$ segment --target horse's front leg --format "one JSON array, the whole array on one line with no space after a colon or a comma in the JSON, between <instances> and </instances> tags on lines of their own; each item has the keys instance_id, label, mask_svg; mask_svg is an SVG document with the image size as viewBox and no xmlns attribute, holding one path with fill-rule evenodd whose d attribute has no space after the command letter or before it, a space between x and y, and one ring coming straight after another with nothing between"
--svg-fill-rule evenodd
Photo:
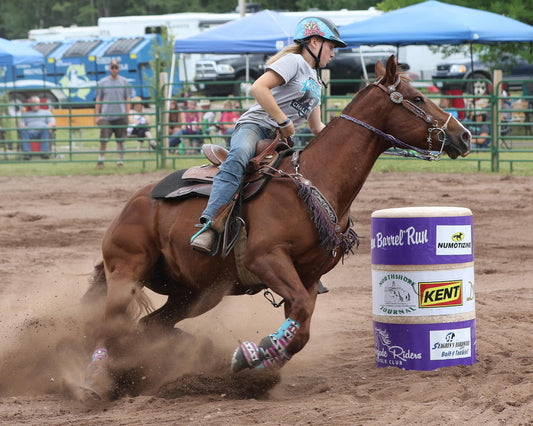
<instances>
[{"instance_id":1,"label":"horse's front leg","mask_svg":"<svg viewBox=\"0 0 533 426\"><path fill-rule=\"evenodd\" d=\"M284 365L297 353L302 350L309 340L310 334L311 315L305 320L299 323L299 329L295 325L295 321L291 320L290 314L291 310L290 302L285 302L285 315L286 319L283 325L275 332L263 338L258 346L258 351L265 353L261 356L265 358L256 368L280 368ZM313 289L309 289L309 293L315 302L317 294L315 285L313 294ZM254 343L246 342L247 347Z\"/></svg>"},{"instance_id":2,"label":"horse's front leg","mask_svg":"<svg viewBox=\"0 0 533 426\"><path fill-rule=\"evenodd\" d=\"M95 349L92 356L91 362L87 368L85 378L84 389L88 390L93 398L105 398L112 388L112 381L108 369L108 353L107 349L110 342L115 342L122 336L129 335L134 325L134 319L129 308L135 299L144 297L142 290L130 273L116 269L110 273L106 266L107 292L103 317L95 330Z\"/></svg>"},{"instance_id":3,"label":"horse's front leg","mask_svg":"<svg viewBox=\"0 0 533 426\"><path fill-rule=\"evenodd\" d=\"M249 368L280 368L291 359L293 355L302 349L309 339L309 327L316 300L318 281L307 291L299 277L290 258L281 248L273 251L266 255L245 255L245 265L273 290L285 300L285 312L286 320L277 331L262 339L259 345L247 341L242 343L236 350L232 359L232 368L234 372ZM258 262L251 259L260 259Z\"/></svg>"},{"instance_id":4,"label":"horse's front leg","mask_svg":"<svg viewBox=\"0 0 533 426\"><path fill-rule=\"evenodd\" d=\"M301 351L310 339L310 327L312 315L315 306L316 300L318 293L318 281L307 289L309 295L312 300L313 304L313 309L308 318L301 323L298 332L291 341L287 347L287 351L293 355ZM290 318L290 313L291 309L290 302L285 302L285 316Z\"/></svg>"}]
</instances>

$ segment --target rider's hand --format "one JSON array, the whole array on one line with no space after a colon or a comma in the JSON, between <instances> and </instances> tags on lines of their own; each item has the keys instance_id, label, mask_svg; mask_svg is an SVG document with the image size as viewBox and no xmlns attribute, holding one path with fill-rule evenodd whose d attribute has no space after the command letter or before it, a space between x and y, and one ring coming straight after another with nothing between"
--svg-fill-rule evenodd
<instances>
[{"instance_id":1,"label":"rider's hand","mask_svg":"<svg viewBox=\"0 0 533 426\"><path fill-rule=\"evenodd\" d=\"M279 129L280 137L283 139L290 137L292 137L295 133L294 125L292 121L290 121L286 127L280 127Z\"/></svg>"}]
</instances>

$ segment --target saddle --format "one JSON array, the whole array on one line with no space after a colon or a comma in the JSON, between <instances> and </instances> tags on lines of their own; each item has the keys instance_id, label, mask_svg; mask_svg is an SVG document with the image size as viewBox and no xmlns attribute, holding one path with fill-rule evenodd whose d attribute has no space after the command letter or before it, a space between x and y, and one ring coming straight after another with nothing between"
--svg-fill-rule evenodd
<instances>
[{"instance_id":1,"label":"saddle","mask_svg":"<svg viewBox=\"0 0 533 426\"><path fill-rule=\"evenodd\" d=\"M192 196L210 196L212 184L214 177L219 171L219 166L226 160L228 153L227 148L212 144L203 144L202 149L203 154L211 163L174 172L160 181L152 190L151 195L153 199L177 199ZM265 139L258 142L255 156L248 165L244 175L242 187L242 197L246 200L257 194L264 186L271 176L261 171L267 166L276 168L282 158L291 153L292 141L288 143L277 138L273 139Z\"/></svg>"},{"instance_id":2,"label":"saddle","mask_svg":"<svg viewBox=\"0 0 533 426\"><path fill-rule=\"evenodd\" d=\"M241 216L242 201L248 200L261 191L272 176L269 168L277 168L282 159L293 152L291 148L293 144L291 139L287 142L279 140L279 136L274 139L265 139L258 142L255 157L251 159L246 169L241 186L230 202L219 209L212 221L211 227L223 236L222 256L226 257L231 251L239 239L244 222ZM192 167L188 169L176 171L163 179L152 189L151 195L153 199L174 200L197 196L209 197L214 177L219 172L219 167L227 158L228 150L218 145L205 144L201 146L203 154L211 163L205 165Z\"/></svg>"}]
</instances>

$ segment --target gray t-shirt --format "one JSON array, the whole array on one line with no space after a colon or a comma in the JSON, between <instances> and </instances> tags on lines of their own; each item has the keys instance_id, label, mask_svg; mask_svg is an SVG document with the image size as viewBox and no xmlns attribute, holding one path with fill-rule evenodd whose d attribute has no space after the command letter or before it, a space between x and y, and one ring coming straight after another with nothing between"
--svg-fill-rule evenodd
<instances>
[{"instance_id":1,"label":"gray t-shirt","mask_svg":"<svg viewBox=\"0 0 533 426\"><path fill-rule=\"evenodd\" d=\"M31 129L46 129L49 123L54 122L55 124L55 119L52 114L49 110L40 109L37 111L29 110L24 113L21 117L21 123L25 126Z\"/></svg>"},{"instance_id":2,"label":"gray t-shirt","mask_svg":"<svg viewBox=\"0 0 533 426\"><path fill-rule=\"evenodd\" d=\"M125 117L126 109L126 102L130 101L131 88L127 79L119 75L115 80L109 76L105 77L98 82L98 86L96 96L104 102L118 102L116 103L103 103L101 109L101 114L107 116L104 118L112 120Z\"/></svg>"},{"instance_id":3,"label":"gray t-shirt","mask_svg":"<svg viewBox=\"0 0 533 426\"><path fill-rule=\"evenodd\" d=\"M277 103L288 118L292 120L295 128L299 128L315 108L320 105L321 93L321 85L318 80L316 71L306 62L302 55L288 53L266 68L274 71L284 79L285 83L272 89L271 91ZM277 124L268 113L267 114L257 102L239 118L238 123L249 122L253 122L263 127L270 128L277 127Z\"/></svg>"}]
</instances>

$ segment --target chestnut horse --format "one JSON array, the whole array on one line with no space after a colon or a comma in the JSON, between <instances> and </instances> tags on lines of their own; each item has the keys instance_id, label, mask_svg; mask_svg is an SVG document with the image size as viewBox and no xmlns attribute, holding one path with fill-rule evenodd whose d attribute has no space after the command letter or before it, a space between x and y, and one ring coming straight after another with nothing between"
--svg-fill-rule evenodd
<instances>
[{"instance_id":1,"label":"chestnut horse","mask_svg":"<svg viewBox=\"0 0 533 426\"><path fill-rule=\"evenodd\" d=\"M286 320L280 328L259 343L244 342L236 349L232 361L233 372L248 368L279 368L306 345L310 336L310 323L316 301L319 278L334 267L355 242L349 215L350 208L378 157L391 147L428 159L437 159L443 150L452 159L469 154L471 136L469 131L401 77L391 55L385 67L379 61L376 67L377 81L360 90L339 116L335 118L298 155L286 156L275 170L269 169L273 176L263 191L242 205L247 241L240 262L256 284L265 286L283 299ZM99 265L102 279L95 284L107 285L103 319L96 336L96 347L87 375L86 387L101 395L105 393L102 377L106 374L107 345L124 332L124 324L134 323L127 310L144 286L169 298L164 305L139 321L145 328L171 330L180 320L200 315L215 307L228 294L245 294L254 284L244 283L234 256L207 256L191 249L189 242L192 235L198 231L195 225L206 204L206 197L191 197L184 200L156 200L151 197L152 184L140 189L131 197L118 217L112 222L103 239L103 263ZM301 194L306 194L306 203L302 202ZM315 212L308 210L314 202Z\"/></svg>"}]
</instances>

